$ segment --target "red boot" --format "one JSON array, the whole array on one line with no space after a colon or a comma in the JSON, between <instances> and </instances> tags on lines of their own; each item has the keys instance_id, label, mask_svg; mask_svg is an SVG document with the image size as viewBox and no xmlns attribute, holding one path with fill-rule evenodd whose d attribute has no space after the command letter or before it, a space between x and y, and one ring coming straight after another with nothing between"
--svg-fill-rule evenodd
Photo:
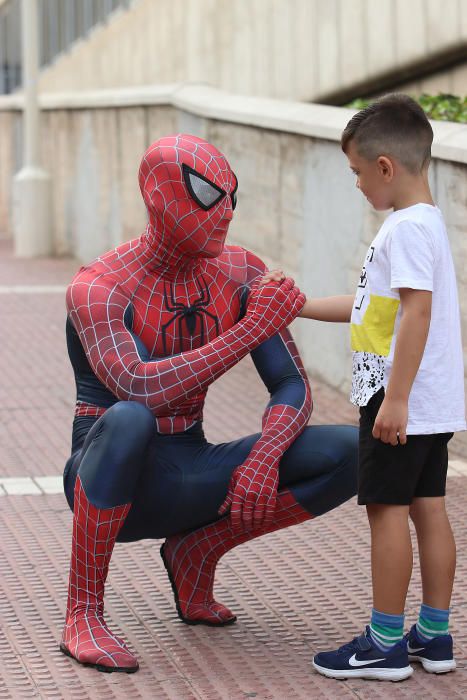
<instances>
[{"instance_id":1,"label":"red boot","mask_svg":"<svg viewBox=\"0 0 467 700\"><path fill-rule=\"evenodd\" d=\"M60 646L62 652L87 666L93 666L104 672L121 671L131 673L138 670L138 662L126 647L125 643L108 629L103 618L104 604L104 589L110 560L116 537L126 518L130 508L130 504L104 509L99 509L89 503L78 475L76 481L74 495L74 511L73 534L66 621Z\"/></svg>"},{"instance_id":2,"label":"red boot","mask_svg":"<svg viewBox=\"0 0 467 700\"><path fill-rule=\"evenodd\" d=\"M231 528L229 516L192 532L169 537L161 547L161 555L173 589L177 611L181 620L189 625L202 624L212 626L224 626L236 622L236 616L227 608L214 600L213 589L216 565L220 558L228 551L238 545L263 535L308 520L313 516L296 502L289 490L278 493L274 522L268 528L235 534Z\"/></svg>"}]
</instances>

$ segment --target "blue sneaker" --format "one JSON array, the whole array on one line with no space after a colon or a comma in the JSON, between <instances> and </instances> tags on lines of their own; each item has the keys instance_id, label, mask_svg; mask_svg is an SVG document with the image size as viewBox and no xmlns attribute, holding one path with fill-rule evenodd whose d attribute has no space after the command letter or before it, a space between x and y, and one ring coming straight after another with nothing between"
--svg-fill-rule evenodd
<instances>
[{"instance_id":1,"label":"blue sneaker","mask_svg":"<svg viewBox=\"0 0 467 700\"><path fill-rule=\"evenodd\" d=\"M426 671L432 673L445 673L456 669L456 662L453 656L453 640L451 635L440 635L427 642L421 641L417 633L416 625L413 625L410 631L404 638L407 644L407 649L409 660L421 663Z\"/></svg>"},{"instance_id":2,"label":"blue sneaker","mask_svg":"<svg viewBox=\"0 0 467 700\"><path fill-rule=\"evenodd\" d=\"M338 679L357 678L397 681L403 680L412 675L413 669L409 664L407 652L407 646L404 640L397 642L388 652L382 652L371 639L369 625L364 632L361 636L354 638L352 642L344 645L335 651L318 653L313 660L313 666L320 673L325 676Z\"/></svg>"}]
</instances>

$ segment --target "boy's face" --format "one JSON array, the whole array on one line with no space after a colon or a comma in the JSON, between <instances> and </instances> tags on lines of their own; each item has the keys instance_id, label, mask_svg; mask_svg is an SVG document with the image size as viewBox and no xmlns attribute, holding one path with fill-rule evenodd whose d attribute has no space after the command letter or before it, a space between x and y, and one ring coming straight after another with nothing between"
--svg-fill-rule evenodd
<instances>
[{"instance_id":1,"label":"boy's face","mask_svg":"<svg viewBox=\"0 0 467 700\"><path fill-rule=\"evenodd\" d=\"M387 157L382 156L373 161L368 160L360 155L353 141L348 144L346 153L351 170L353 171L357 178L356 185L375 210L386 210L392 208L393 204L392 189L391 185L393 172L391 161Z\"/></svg>"}]
</instances>

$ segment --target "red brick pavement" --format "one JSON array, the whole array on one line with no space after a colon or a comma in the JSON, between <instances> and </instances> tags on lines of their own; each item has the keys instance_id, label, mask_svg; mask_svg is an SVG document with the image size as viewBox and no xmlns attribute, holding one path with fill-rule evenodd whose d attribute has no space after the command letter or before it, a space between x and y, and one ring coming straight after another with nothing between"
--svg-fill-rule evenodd
<instances>
[{"instance_id":1,"label":"red brick pavement","mask_svg":"<svg viewBox=\"0 0 467 700\"><path fill-rule=\"evenodd\" d=\"M354 501L320 519L267 537L227 554L219 568L217 595L239 614L236 626L220 630L187 627L178 621L156 543L149 541L118 546L113 559L106 598L109 618L138 653L142 670L133 676L101 674L79 666L58 653L57 643L63 619L72 517L62 495L0 496L0 698L165 698L184 699L297 698L467 698L467 592L464 586L467 572L465 512L467 507L466 476L448 480L449 501L459 550L459 563L453 607L453 624L459 668L455 674L438 678L417 669L412 678L401 684L356 681L336 682L317 675L309 667L313 652L334 645L360 631L370 609L368 532L364 514ZM2 476L59 475L69 450L74 388L64 342L65 313L62 293L10 293L8 285L66 285L78 265L72 260L16 261L7 244L0 244L0 313L2 331L0 349L0 468ZM257 430L267 394L248 359L224 376L210 391L205 416L208 437L220 442ZM312 422L355 422L356 414L343 395L314 380L315 411ZM413 620L421 593L417 569L408 598L408 618ZM241 403L239 414L233 408Z\"/></svg>"}]
</instances>

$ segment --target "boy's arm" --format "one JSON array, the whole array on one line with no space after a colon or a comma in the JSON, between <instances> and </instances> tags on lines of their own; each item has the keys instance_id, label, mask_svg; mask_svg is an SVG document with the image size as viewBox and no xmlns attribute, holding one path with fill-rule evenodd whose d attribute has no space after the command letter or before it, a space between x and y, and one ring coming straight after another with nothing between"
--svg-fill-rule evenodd
<instances>
[{"instance_id":1,"label":"boy's arm","mask_svg":"<svg viewBox=\"0 0 467 700\"><path fill-rule=\"evenodd\" d=\"M308 298L299 315L300 317L314 320L332 322L350 322L351 314L355 296L349 295L338 296L319 298ZM286 277L282 270L273 270L267 272L261 280L260 285L264 285L273 281L280 282Z\"/></svg>"},{"instance_id":2,"label":"boy's arm","mask_svg":"<svg viewBox=\"0 0 467 700\"><path fill-rule=\"evenodd\" d=\"M299 315L301 317L320 321L335 322L350 322L351 314L354 301L354 296L350 295L335 296L320 298L307 298L307 299Z\"/></svg>"},{"instance_id":3,"label":"boy's arm","mask_svg":"<svg viewBox=\"0 0 467 700\"><path fill-rule=\"evenodd\" d=\"M397 337L392 368L384 400L377 415L373 429L373 437L393 445L402 444L406 444L406 430L408 418L408 403L409 395L423 355L430 325L431 313L432 292L428 291L405 288L399 288L402 310L402 315Z\"/></svg>"}]
</instances>

